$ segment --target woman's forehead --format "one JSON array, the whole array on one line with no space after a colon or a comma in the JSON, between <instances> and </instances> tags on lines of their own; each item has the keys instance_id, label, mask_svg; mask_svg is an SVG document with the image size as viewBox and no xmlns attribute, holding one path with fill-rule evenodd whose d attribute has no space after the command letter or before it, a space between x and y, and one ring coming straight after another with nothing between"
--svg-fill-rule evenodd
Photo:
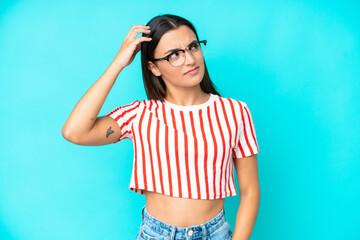
<instances>
[{"instance_id":1,"label":"woman's forehead","mask_svg":"<svg viewBox=\"0 0 360 240\"><path fill-rule=\"evenodd\" d=\"M189 43L190 43L194 40L196 40L196 36L194 32L188 27L183 25L176 29L169 31L162 36L157 46L157 50L161 52L164 52L170 49L179 48L183 48L187 47Z\"/></svg>"}]
</instances>

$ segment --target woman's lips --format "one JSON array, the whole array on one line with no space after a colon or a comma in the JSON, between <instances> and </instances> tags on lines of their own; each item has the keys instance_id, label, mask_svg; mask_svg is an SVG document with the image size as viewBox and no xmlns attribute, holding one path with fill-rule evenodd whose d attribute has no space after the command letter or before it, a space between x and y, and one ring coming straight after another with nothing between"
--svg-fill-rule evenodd
<instances>
[{"instance_id":1,"label":"woman's lips","mask_svg":"<svg viewBox=\"0 0 360 240\"><path fill-rule=\"evenodd\" d=\"M195 69L184 74L187 74L192 75L197 73L199 68L200 67L196 67Z\"/></svg>"}]
</instances>

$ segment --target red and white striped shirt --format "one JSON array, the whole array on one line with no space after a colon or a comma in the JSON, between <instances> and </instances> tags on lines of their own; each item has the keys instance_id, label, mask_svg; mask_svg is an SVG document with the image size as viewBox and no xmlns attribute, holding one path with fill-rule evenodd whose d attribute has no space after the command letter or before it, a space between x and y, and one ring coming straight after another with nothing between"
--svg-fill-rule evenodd
<instances>
[{"instance_id":1,"label":"red and white striped shirt","mask_svg":"<svg viewBox=\"0 0 360 240\"><path fill-rule=\"evenodd\" d=\"M122 134L118 142L124 139L132 140L134 148L133 168L129 188L136 193L145 194L144 190L152 191L174 197L198 199L216 199L238 195L235 187L233 172L234 166L233 161L237 158L242 158L259 153L254 123L247 103L230 98L225 98L211 93L210 98L203 104L187 106L176 105L167 101L162 102L154 99L135 100L130 104L118 107L106 114L108 116L116 120L121 130Z\"/></svg>"}]
</instances>

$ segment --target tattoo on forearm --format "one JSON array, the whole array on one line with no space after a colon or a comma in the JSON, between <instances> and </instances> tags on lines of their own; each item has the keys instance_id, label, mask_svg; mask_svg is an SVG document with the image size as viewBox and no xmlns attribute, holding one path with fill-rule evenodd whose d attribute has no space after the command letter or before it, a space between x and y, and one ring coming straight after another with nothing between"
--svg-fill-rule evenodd
<instances>
[{"instance_id":1,"label":"tattoo on forearm","mask_svg":"<svg viewBox=\"0 0 360 240\"><path fill-rule=\"evenodd\" d=\"M111 125L108 130L107 128L106 138L108 138L109 135L115 132L111 129Z\"/></svg>"}]
</instances>

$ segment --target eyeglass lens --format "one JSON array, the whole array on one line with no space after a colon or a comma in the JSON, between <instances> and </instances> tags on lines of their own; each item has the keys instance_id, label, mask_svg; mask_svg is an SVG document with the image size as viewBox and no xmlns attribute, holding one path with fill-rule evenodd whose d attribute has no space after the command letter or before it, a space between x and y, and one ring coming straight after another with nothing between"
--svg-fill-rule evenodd
<instances>
[{"instance_id":1,"label":"eyeglass lens","mask_svg":"<svg viewBox=\"0 0 360 240\"><path fill-rule=\"evenodd\" d=\"M182 51L177 51L169 55L169 63L173 66L178 66L182 65L185 61L185 53ZM190 51L194 57L200 57L204 55L206 51L206 46L203 42L199 42L190 46L189 51L190 49Z\"/></svg>"}]
</instances>

